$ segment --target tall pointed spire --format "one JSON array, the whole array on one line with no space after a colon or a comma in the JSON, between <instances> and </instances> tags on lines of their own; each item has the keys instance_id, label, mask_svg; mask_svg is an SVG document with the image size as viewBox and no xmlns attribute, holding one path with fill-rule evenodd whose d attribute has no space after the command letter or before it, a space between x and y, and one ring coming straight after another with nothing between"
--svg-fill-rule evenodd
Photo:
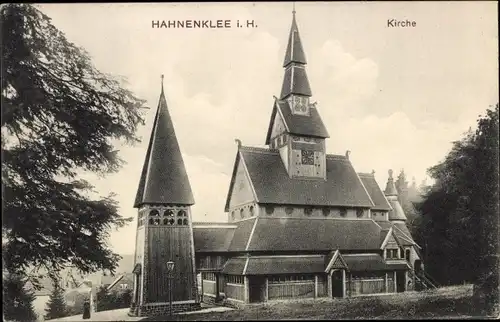
<instances>
[{"instance_id":1,"label":"tall pointed spire","mask_svg":"<svg viewBox=\"0 0 500 322\"><path fill-rule=\"evenodd\" d=\"M308 79L305 71L306 59L299 32L296 19L295 3L292 13L292 23L289 36L288 43L284 59L283 67L285 68L285 74L281 94L281 100L292 94L297 94L305 96L312 96L312 95Z\"/></svg>"},{"instance_id":2,"label":"tall pointed spire","mask_svg":"<svg viewBox=\"0 0 500 322\"><path fill-rule=\"evenodd\" d=\"M158 107L155 118L151 135L135 201L134 207L138 208L143 204L175 204L190 205L194 204L194 200L189 181L177 140L174 128L168 109L164 92L162 74L161 79L161 90Z\"/></svg>"},{"instance_id":3,"label":"tall pointed spire","mask_svg":"<svg viewBox=\"0 0 500 322\"><path fill-rule=\"evenodd\" d=\"M387 182L385 191L384 192L386 196L397 196L397 191L395 187L393 176L393 172L392 169L388 171L389 177Z\"/></svg>"}]
</instances>

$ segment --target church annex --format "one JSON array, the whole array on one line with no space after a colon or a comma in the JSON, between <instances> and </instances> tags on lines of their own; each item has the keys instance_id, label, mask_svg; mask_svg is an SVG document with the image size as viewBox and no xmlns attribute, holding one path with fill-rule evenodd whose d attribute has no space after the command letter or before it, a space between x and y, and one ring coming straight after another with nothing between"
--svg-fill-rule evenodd
<instances>
[{"instance_id":1,"label":"church annex","mask_svg":"<svg viewBox=\"0 0 500 322\"><path fill-rule=\"evenodd\" d=\"M310 101L312 93L306 72L306 59L294 13L283 66L285 73L280 96L275 96L264 148L244 146L239 141L225 207L227 223L192 223L190 208L194 201L162 87L159 104L135 203L139 213L136 241L135 284L131 315L151 315L164 313L168 309L169 287L173 289L173 301L176 311L196 308L201 301L236 306L279 299L294 298L347 297L358 295L402 292L413 289L423 281L420 248L414 241L405 223L406 218L398 199L391 170L384 192L378 185L373 173L357 173L349 159L349 153L338 155L326 154L326 144L329 134L321 118L318 107ZM166 278L168 274L167 261L175 261L171 287Z\"/></svg>"}]
</instances>

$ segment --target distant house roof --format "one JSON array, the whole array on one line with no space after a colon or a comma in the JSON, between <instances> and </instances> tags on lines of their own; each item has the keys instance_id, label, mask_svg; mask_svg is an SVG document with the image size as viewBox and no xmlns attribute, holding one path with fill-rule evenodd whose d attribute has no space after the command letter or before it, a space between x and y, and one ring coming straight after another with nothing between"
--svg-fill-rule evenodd
<instances>
[{"instance_id":1,"label":"distant house roof","mask_svg":"<svg viewBox=\"0 0 500 322\"><path fill-rule=\"evenodd\" d=\"M404 270L409 268L406 263L390 263L385 262L381 256L377 254L343 254L343 258L347 264L349 271L354 272L378 271L391 270Z\"/></svg>"},{"instance_id":2,"label":"distant house roof","mask_svg":"<svg viewBox=\"0 0 500 322\"><path fill-rule=\"evenodd\" d=\"M241 158L238 162L244 162L259 203L299 205L330 206L363 207L370 208L374 206L367 192L349 160L345 156L327 155L326 160L326 180L321 179L311 180L296 178L290 178L282 161L278 151L262 148L239 147ZM229 195L226 204L226 212L229 204ZM236 174L233 173L232 182Z\"/></svg>"},{"instance_id":3,"label":"distant house roof","mask_svg":"<svg viewBox=\"0 0 500 322\"><path fill-rule=\"evenodd\" d=\"M359 176L363 184L370 196L372 200L375 205L371 210L380 210L387 211L392 209L388 202L384 194L375 179L374 174L362 173L358 173Z\"/></svg>"},{"instance_id":4,"label":"distant house roof","mask_svg":"<svg viewBox=\"0 0 500 322\"><path fill-rule=\"evenodd\" d=\"M276 101L273 108L265 144L270 144L272 129L275 119L277 113L279 113L283 116L283 120L289 133L293 135L305 136L309 136L321 138L329 138L328 132L322 120L316 107L311 105L310 110L310 115L308 116L293 114L289 102L285 100L281 101Z\"/></svg>"}]
</instances>

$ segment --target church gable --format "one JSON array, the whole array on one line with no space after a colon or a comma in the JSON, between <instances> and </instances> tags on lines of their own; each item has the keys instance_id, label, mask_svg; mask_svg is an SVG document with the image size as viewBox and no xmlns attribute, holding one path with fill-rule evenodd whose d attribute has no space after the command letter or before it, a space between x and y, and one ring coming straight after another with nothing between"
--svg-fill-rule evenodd
<instances>
[{"instance_id":1,"label":"church gable","mask_svg":"<svg viewBox=\"0 0 500 322\"><path fill-rule=\"evenodd\" d=\"M239 152L238 155L233 173L229 192L226 204L226 211L245 204L255 201L255 197L253 191L251 183L247 175L243 159L239 156Z\"/></svg>"},{"instance_id":2,"label":"church gable","mask_svg":"<svg viewBox=\"0 0 500 322\"><path fill-rule=\"evenodd\" d=\"M271 138L275 138L277 136L281 135L286 130L286 126L281 116L281 113L278 111L275 116L274 121L273 128L271 132Z\"/></svg>"},{"instance_id":3,"label":"church gable","mask_svg":"<svg viewBox=\"0 0 500 322\"><path fill-rule=\"evenodd\" d=\"M382 230L382 235L383 239L381 247L381 249L392 249L399 248L400 245L399 244L395 236L394 235L394 231L392 228L387 231Z\"/></svg>"}]
</instances>

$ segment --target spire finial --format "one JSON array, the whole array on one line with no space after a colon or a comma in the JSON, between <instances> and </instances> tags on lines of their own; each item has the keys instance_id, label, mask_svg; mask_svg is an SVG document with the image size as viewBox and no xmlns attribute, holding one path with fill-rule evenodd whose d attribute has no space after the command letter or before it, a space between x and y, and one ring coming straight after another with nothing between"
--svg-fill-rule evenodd
<instances>
[{"instance_id":1,"label":"spire finial","mask_svg":"<svg viewBox=\"0 0 500 322\"><path fill-rule=\"evenodd\" d=\"M295 9L295 1L293 1L293 9L292 13L294 16L296 12Z\"/></svg>"},{"instance_id":2,"label":"spire finial","mask_svg":"<svg viewBox=\"0 0 500 322\"><path fill-rule=\"evenodd\" d=\"M161 90L162 94L164 89L163 88L164 74L161 74Z\"/></svg>"},{"instance_id":3,"label":"spire finial","mask_svg":"<svg viewBox=\"0 0 500 322\"><path fill-rule=\"evenodd\" d=\"M389 171L388 169L389 179L391 179L393 178L393 171L391 168Z\"/></svg>"}]
</instances>

